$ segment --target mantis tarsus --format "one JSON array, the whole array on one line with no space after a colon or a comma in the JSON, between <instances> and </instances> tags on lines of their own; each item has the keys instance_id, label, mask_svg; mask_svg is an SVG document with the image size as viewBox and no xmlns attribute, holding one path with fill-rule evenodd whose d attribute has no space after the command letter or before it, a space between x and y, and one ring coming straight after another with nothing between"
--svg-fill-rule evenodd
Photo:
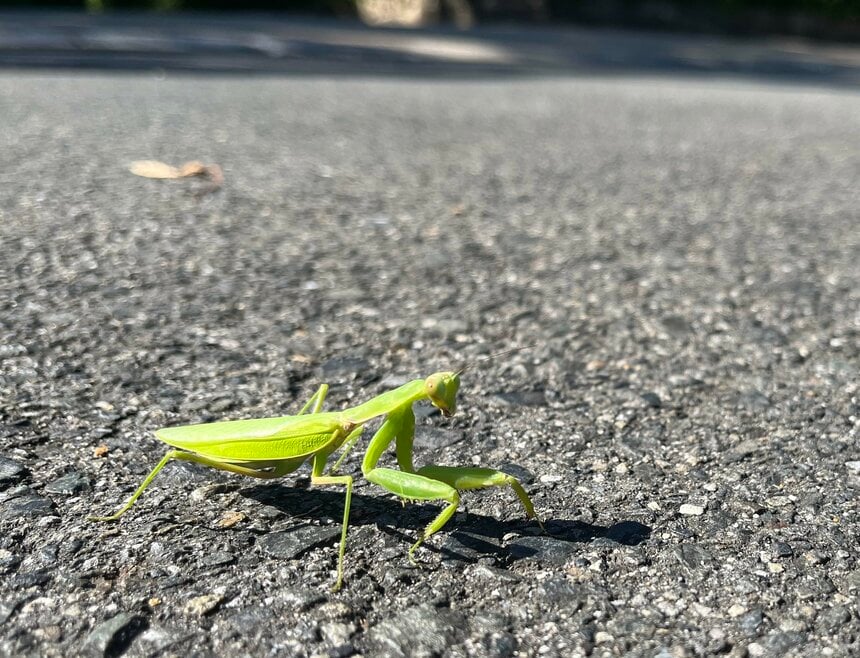
<instances>
[{"instance_id":1,"label":"mantis tarsus","mask_svg":"<svg viewBox=\"0 0 860 658\"><path fill-rule=\"evenodd\" d=\"M501 471L487 468L429 465L414 469L412 456L415 422L412 404L427 399L447 417L455 412L461 372L438 372L425 379L416 379L354 407L338 412L323 412L322 408L329 387L322 384L297 415L221 422L164 428L155 432L157 439L179 450L169 450L124 505L111 516L89 518L95 521L115 521L128 511L162 468L171 460L190 461L222 470L258 478L275 478L294 472L306 461L312 460L311 485L340 485L346 488L341 537L338 556L336 590L342 586L347 532L353 483L352 475L335 475L336 471L361 434L366 423L377 417L386 416L384 422L370 441L362 462L362 473L366 479L406 500L443 501L448 504L424 529L408 552L409 561L416 565L414 552L426 539L441 529L455 513L460 500L459 491L509 485L517 495L529 518L534 518L543 527L525 490L516 478ZM378 467L379 460L393 440L399 469ZM327 460L343 446L343 454L326 473Z\"/></svg>"}]
</instances>

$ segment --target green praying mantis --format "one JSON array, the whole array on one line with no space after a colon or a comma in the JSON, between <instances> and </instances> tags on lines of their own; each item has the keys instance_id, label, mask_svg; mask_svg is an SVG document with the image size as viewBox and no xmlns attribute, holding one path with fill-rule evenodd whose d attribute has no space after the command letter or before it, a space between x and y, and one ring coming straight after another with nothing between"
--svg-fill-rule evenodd
<instances>
[{"instance_id":1,"label":"green praying mantis","mask_svg":"<svg viewBox=\"0 0 860 658\"><path fill-rule=\"evenodd\" d=\"M510 485L521 502L528 518L534 518L543 529L530 498L516 477L491 468L428 465L415 469L413 465L413 443L415 427L414 403L426 399L447 417L455 413L461 374L465 368L457 372L437 372L424 379L416 379L361 404L338 412L322 412L329 385L322 384L297 415L210 423L165 428L155 431L156 438L176 449L169 450L122 507L109 517L88 517L93 521L115 521L128 511L165 465L172 460L183 460L238 474L264 479L281 477L295 471L308 460L312 460L311 485L339 485L345 487L344 511L334 590L339 590L343 583L345 554L354 476L336 474L341 464L360 437L366 423L384 415L385 420L372 438L364 455L361 470L367 480L408 501L442 501L448 504L423 530L408 552L409 561L418 566L414 555L419 546L448 522L459 506L460 491ZM399 470L377 466L380 458L393 441ZM325 471L329 458L341 447L343 452L331 468Z\"/></svg>"}]
</instances>

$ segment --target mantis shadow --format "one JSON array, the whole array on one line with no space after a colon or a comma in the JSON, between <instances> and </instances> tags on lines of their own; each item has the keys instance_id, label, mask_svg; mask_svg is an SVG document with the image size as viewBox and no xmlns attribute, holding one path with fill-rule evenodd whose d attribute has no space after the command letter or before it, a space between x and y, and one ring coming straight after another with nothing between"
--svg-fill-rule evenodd
<instances>
[{"instance_id":1,"label":"mantis shadow","mask_svg":"<svg viewBox=\"0 0 860 658\"><path fill-rule=\"evenodd\" d=\"M540 532L533 520L525 519L503 521L492 517L469 513L454 527L438 551L444 561L475 562L487 557L492 557L509 563L524 559L534 559L545 562L562 563L577 553L576 544L600 543L604 545L620 545L633 546L641 544L650 537L651 528L636 521L623 521L607 526L562 519L547 519L544 523L547 533ZM505 536L514 533L521 535L506 542Z\"/></svg>"},{"instance_id":2,"label":"mantis shadow","mask_svg":"<svg viewBox=\"0 0 860 658\"><path fill-rule=\"evenodd\" d=\"M488 557L506 563L528 558L557 560L575 555L575 544L601 543L611 545L636 546L648 540L652 528L637 521L625 520L606 526L565 519L547 519L544 523L547 533L541 533L535 521L524 517L505 520L486 515L467 512L458 514L443 529L441 542L423 544L426 549L441 555L443 562L458 562L473 563ZM353 492L349 526L375 525L382 532L408 545L416 540L415 534L404 533L401 528L421 530L439 513L440 507L431 503L403 505L397 500L390 497ZM295 519L331 519L338 523L343 513L344 496L342 492L308 488L309 480L298 480L295 486L267 484L239 489L239 493ZM505 536L512 534L520 536L506 543Z\"/></svg>"},{"instance_id":3,"label":"mantis shadow","mask_svg":"<svg viewBox=\"0 0 860 658\"><path fill-rule=\"evenodd\" d=\"M297 479L291 484L280 484L268 483L239 489L238 493L295 519L332 519L339 523L343 515L344 491L310 488L310 479ZM386 517L401 513L403 506L393 499L381 496L366 495L353 490L349 524L355 526L377 523L381 517Z\"/></svg>"}]
</instances>

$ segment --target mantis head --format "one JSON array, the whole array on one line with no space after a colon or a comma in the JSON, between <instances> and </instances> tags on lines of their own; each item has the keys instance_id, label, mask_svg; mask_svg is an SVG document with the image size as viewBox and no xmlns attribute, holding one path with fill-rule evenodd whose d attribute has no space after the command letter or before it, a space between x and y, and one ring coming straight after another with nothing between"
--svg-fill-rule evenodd
<instances>
[{"instance_id":1,"label":"mantis head","mask_svg":"<svg viewBox=\"0 0 860 658\"><path fill-rule=\"evenodd\" d=\"M434 406L438 408L444 416L449 417L456 412L456 397L460 384L460 375L478 363L525 349L532 346L524 346L496 353L480 359L464 366L455 372L437 372L428 377L424 383L424 393Z\"/></svg>"},{"instance_id":2,"label":"mantis head","mask_svg":"<svg viewBox=\"0 0 860 658\"><path fill-rule=\"evenodd\" d=\"M425 392L431 403L441 411L443 415L447 417L453 415L456 410L456 397L460 384L459 373L449 372L438 372L428 377L425 381Z\"/></svg>"}]
</instances>

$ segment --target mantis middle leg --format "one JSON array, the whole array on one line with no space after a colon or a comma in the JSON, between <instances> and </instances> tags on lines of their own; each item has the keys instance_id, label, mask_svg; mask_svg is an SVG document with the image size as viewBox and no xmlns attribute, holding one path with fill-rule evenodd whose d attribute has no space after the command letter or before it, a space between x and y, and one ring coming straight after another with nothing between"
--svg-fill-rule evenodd
<instances>
[{"instance_id":1,"label":"mantis middle leg","mask_svg":"<svg viewBox=\"0 0 860 658\"><path fill-rule=\"evenodd\" d=\"M329 470L330 475L335 473L353 448L363 432L363 426L360 426L348 435L343 444L341 454L335 463ZM320 413L329 388L327 384L322 384L319 388L304 405L297 415L304 415L313 404L310 414ZM326 458L331 455L327 453Z\"/></svg>"},{"instance_id":2,"label":"mantis middle leg","mask_svg":"<svg viewBox=\"0 0 860 658\"><path fill-rule=\"evenodd\" d=\"M313 403L313 408L310 413L312 414L319 413L322 409L329 387L327 384L321 384L319 388L304 405L297 415L304 415Z\"/></svg>"},{"instance_id":3,"label":"mantis middle leg","mask_svg":"<svg viewBox=\"0 0 860 658\"><path fill-rule=\"evenodd\" d=\"M344 573L344 560L353 485L353 478L349 475L323 475L327 459L330 453L318 453L314 458L312 469L311 480L311 485L342 485L346 487L341 538L338 555L337 578L333 591L341 589Z\"/></svg>"}]
</instances>

